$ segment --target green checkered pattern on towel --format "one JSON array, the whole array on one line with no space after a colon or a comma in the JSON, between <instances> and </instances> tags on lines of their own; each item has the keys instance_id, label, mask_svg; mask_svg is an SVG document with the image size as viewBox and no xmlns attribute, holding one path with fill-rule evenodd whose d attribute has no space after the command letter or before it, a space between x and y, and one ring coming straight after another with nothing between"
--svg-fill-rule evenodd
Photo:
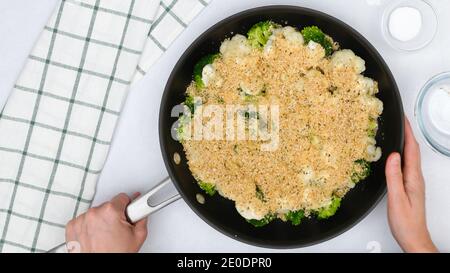
<instances>
[{"instance_id":1,"label":"green checkered pattern on towel","mask_svg":"<svg viewBox=\"0 0 450 273\"><path fill-rule=\"evenodd\" d=\"M196 15L208 4L209 0L64 0L59 3L31 53L17 82L5 106L0 114L0 252L44 252L64 242L64 229L67 222L88 209L94 196L96 182L105 162L119 115L130 85L144 75Z\"/></svg>"}]
</instances>

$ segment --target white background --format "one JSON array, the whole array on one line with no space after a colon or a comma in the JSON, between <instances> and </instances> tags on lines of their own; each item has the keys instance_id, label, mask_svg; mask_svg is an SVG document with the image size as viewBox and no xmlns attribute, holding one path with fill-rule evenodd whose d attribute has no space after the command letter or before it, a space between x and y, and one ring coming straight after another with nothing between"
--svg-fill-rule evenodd
<instances>
[{"instance_id":1,"label":"white background","mask_svg":"<svg viewBox=\"0 0 450 273\"><path fill-rule=\"evenodd\" d=\"M380 52L390 67L400 87L406 114L413 122L414 129L421 145L423 157L423 168L426 179L427 191L427 215L430 231L435 242L442 251L450 251L450 172L450 160L434 152L425 144L418 131L414 118L414 103L419 90L429 78L438 73L450 70L450 36L447 29L450 24L450 0L439 0L430 1L438 14L439 28L435 39L427 48L411 53L399 52L389 47L384 40L381 31L381 17L387 0L311 0L307 1L223 0L214 0L194 22L193 22L143 80L133 86L124 109L107 163L100 179L94 204L104 202L120 192L146 191L167 175L160 152L157 127L160 98L168 76L179 57L195 38L216 22L240 11L253 7L271 4L290 4L308 7L323 11L338 18L351 25L363 34ZM279 251L253 247L233 240L221 234L210 227L194 214L183 201L179 201L151 216L149 226L149 236L142 250L146 252L254 252ZM0 107L2 107L34 43L58 0L0 0ZM306 248L289 250L296 252L341 252L345 251L368 252L375 246L379 246L383 252L395 252L400 251L389 230L386 214L386 199L383 200L372 213L356 226L347 232L336 238L321 244Z\"/></svg>"}]
</instances>

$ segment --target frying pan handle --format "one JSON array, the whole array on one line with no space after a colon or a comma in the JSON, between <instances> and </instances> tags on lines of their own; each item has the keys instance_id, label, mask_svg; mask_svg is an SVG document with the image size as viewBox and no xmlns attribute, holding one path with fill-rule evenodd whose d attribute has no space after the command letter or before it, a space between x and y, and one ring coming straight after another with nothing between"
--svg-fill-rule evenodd
<instances>
[{"instance_id":1,"label":"frying pan handle","mask_svg":"<svg viewBox=\"0 0 450 273\"><path fill-rule=\"evenodd\" d=\"M126 213L128 219L131 223L135 223L153 213L163 208L177 200L182 197L178 194L177 194L155 205L152 204L151 199L152 197L165 187L171 183L170 177L167 177L156 186L148 192L132 202L132 203L127 206Z\"/></svg>"},{"instance_id":2,"label":"frying pan handle","mask_svg":"<svg viewBox=\"0 0 450 273\"><path fill-rule=\"evenodd\" d=\"M163 201L156 205L152 205L151 198L166 186L170 184L171 180L167 177L157 185L144 195L133 201L126 209L126 215L130 223L134 223L161 209L177 200L182 197L178 194L177 194ZM64 243L48 251L50 253L67 253L68 244Z\"/></svg>"}]
</instances>

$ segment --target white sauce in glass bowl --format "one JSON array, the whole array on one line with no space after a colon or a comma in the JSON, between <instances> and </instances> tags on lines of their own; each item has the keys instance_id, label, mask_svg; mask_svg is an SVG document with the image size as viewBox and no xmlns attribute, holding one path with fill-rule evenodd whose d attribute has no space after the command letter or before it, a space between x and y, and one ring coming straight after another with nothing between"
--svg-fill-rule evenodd
<instances>
[{"instance_id":1,"label":"white sauce in glass bowl","mask_svg":"<svg viewBox=\"0 0 450 273\"><path fill-rule=\"evenodd\" d=\"M450 85L442 85L440 86L435 86L436 90L434 92L430 92L429 103L428 111L430 119L433 124L435 128L443 133L450 135Z\"/></svg>"}]
</instances>

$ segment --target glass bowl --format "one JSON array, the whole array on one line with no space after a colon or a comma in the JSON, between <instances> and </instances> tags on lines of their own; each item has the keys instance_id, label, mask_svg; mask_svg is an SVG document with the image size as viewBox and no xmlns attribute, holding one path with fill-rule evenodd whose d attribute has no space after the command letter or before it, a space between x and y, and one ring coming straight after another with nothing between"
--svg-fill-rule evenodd
<instances>
[{"instance_id":1,"label":"glass bowl","mask_svg":"<svg viewBox=\"0 0 450 273\"><path fill-rule=\"evenodd\" d=\"M436 151L446 156L450 157L450 72L445 72L434 77L425 84L418 96L415 109L415 115L420 129L428 144Z\"/></svg>"}]
</instances>

